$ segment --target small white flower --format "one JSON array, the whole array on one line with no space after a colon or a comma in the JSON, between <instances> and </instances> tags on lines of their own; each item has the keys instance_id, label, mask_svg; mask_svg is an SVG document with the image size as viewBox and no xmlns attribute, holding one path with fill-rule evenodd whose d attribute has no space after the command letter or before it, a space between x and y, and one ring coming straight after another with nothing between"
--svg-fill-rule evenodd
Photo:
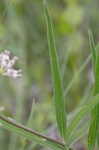
<instances>
[{"instance_id":1,"label":"small white flower","mask_svg":"<svg viewBox=\"0 0 99 150\"><path fill-rule=\"evenodd\" d=\"M4 75L5 76L13 77L14 78L21 77L22 75L22 71L21 70L17 70L13 68L15 64L18 59L18 57L16 56L12 56L12 53L10 51L6 50L0 53L0 74Z\"/></svg>"}]
</instances>

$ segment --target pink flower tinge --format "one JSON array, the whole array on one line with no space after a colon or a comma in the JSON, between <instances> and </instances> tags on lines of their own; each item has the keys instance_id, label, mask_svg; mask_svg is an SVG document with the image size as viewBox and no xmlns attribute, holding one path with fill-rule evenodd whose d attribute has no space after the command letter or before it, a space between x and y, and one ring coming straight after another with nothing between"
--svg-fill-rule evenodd
<instances>
[{"instance_id":1,"label":"pink flower tinge","mask_svg":"<svg viewBox=\"0 0 99 150\"><path fill-rule=\"evenodd\" d=\"M14 78L21 77L22 75L22 70L19 69L19 70L13 68L15 64L18 59L18 57L16 56L12 56L12 53L10 51L6 50L0 53L0 74L4 75L5 76L13 77Z\"/></svg>"}]
</instances>

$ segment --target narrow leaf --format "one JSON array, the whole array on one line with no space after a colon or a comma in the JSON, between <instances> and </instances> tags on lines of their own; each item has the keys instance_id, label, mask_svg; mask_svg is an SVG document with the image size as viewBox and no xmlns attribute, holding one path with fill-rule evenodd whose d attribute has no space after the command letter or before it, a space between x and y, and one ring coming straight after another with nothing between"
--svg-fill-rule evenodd
<instances>
[{"instance_id":1,"label":"narrow leaf","mask_svg":"<svg viewBox=\"0 0 99 150\"><path fill-rule=\"evenodd\" d=\"M65 108L64 97L63 93L62 82L61 78L59 65L58 58L56 51L55 42L54 38L53 27L52 22L50 18L47 6L45 4L44 8L45 12L45 16L47 27L47 33L48 41L49 51L50 59L51 67L52 75L54 90L54 100L56 112L56 117L58 128L62 137L65 139L66 139L66 115Z\"/></svg>"},{"instance_id":2,"label":"narrow leaf","mask_svg":"<svg viewBox=\"0 0 99 150\"><path fill-rule=\"evenodd\" d=\"M88 142L88 146L89 150L94 150L95 145L97 136L98 136L97 132L99 128L99 102L96 107L93 109L92 113L91 124L89 129ZM98 45L95 51L96 52L95 67L95 80L94 89L94 93L93 94L95 95L99 93L99 45Z\"/></svg>"}]
</instances>

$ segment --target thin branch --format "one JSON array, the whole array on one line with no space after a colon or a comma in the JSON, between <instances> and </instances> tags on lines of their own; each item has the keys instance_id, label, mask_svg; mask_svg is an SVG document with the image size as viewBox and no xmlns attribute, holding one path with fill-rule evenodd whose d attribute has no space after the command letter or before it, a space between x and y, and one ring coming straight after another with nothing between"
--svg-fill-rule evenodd
<instances>
[{"instance_id":1,"label":"thin branch","mask_svg":"<svg viewBox=\"0 0 99 150\"><path fill-rule=\"evenodd\" d=\"M36 132L35 131L20 124L15 122L15 121L12 120L14 119L7 119L6 117L2 116L0 116L0 120L4 121L3 122L7 122L6 123L15 127L18 129L21 129L36 136L40 138L40 137L48 141L58 144L62 147L64 148L65 147L64 143L62 143L56 140L41 134ZM2 121L1 123L2 124ZM1 125L1 126L2 126L2 125Z\"/></svg>"}]
</instances>

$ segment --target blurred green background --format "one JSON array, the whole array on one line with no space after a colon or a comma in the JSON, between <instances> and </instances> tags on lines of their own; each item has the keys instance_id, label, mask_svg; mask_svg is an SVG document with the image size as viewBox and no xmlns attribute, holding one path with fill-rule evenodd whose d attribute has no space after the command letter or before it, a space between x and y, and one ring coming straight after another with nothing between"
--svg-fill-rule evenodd
<instances>
[{"instance_id":1,"label":"blurred green background","mask_svg":"<svg viewBox=\"0 0 99 150\"><path fill-rule=\"evenodd\" d=\"M3 114L9 117L13 118L39 132L44 133L54 138L58 139L59 137L57 133L54 108L53 104L54 105L52 97L53 94L52 87L49 58L46 31L46 24L44 19L43 0L0 0L0 51L7 49L11 51L15 55L19 56L19 60L18 67L22 69L22 74L23 74L21 79L14 79L6 77L0 76L0 108L4 107ZM92 30L94 35L95 41L98 42L99 36L99 0L47 0L50 13L52 19L54 24L54 28L56 44L58 54L60 62L61 69L61 73L63 78L64 92L72 80L79 69L86 60L90 53L88 39L88 29ZM89 63L85 69L80 75L77 79L72 86L70 90L66 95L67 107L68 113L73 111L78 104L79 104L80 100L86 97L90 94L90 90L92 82L92 76L91 63ZM40 146L30 142L18 136L0 128L0 149L5 150L39 150L44 148ZM85 150L83 143L79 147L79 142L76 150ZM32 109L31 119L28 121L30 113Z\"/></svg>"}]
</instances>

